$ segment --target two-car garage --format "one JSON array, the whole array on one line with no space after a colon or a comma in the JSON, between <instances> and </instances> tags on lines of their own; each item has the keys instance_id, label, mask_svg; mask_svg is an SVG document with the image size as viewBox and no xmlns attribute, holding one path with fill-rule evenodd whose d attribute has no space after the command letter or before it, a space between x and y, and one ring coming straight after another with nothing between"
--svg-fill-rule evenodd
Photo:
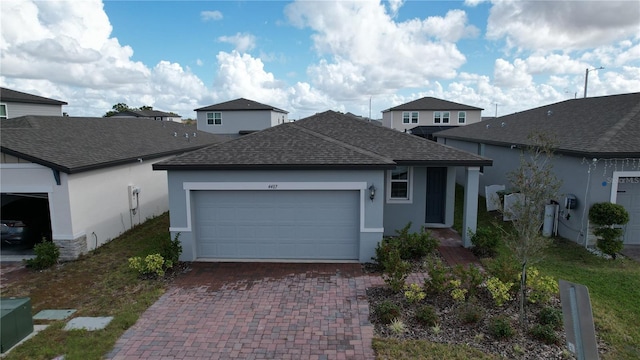
<instances>
[{"instance_id":1,"label":"two-car garage","mask_svg":"<svg viewBox=\"0 0 640 360\"><path fill-rule=\"evenodd\" d=\"M359 260L360 221L360 192L352 190L326 190L244 191L240 190L220 191L193 191L193 199L195 240L198 259L231 260Z\"/></svg>"}]
</instances>

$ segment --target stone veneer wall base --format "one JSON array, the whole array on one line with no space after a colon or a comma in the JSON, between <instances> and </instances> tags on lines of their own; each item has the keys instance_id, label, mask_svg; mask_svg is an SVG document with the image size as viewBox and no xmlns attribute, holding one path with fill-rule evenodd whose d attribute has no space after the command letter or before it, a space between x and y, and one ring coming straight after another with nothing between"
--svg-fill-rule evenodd
<instances>
[{"instance_id":1,"label":"stone veneer wall base","mask_svg":"<svg viewBox=\"0 0 640 360\"><path fill-rule=\"evenodd\" d=\"M54 239L53 242L59 247L60 251L60 261L66 261L75 260L81 255L87 252L87 243L86 234L75 239Z\"/></svg>"}]
</instances>

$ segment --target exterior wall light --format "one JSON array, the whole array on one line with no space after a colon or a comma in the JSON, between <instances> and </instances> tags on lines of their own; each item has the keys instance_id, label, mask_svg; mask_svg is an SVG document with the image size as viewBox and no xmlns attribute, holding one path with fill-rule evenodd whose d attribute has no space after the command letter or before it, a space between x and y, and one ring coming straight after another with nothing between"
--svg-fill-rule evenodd
<instances>
[{"instance_id":1,"label":"exterior wall light","mask_svg":"<svg viewBox=\"0 0 640 360\"><path fill-rule=\"evenodd\" d=\"M375 197L376 189L374 185L372 184L371 184L368 189L369 191L369 196L371 201L373 201Z\"/></svg>"}]
</instances>

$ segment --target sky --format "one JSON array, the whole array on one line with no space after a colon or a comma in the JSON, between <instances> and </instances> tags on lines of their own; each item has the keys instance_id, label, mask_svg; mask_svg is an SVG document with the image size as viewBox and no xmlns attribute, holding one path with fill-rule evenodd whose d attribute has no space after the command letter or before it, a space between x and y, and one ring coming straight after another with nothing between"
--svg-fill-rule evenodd
<instances>
[{"instance_id":1,"label":"sky","mask_svg":"<svg viewBox=\"0 0 640 360\"><path fill-rule=\"evenodd\" d=\"M640 0L610 1L482 1L373 0L341 1L318 0L282 1L114 1L87 0L62 1L2 0L0 4L0 86L65 101L63 111L72 116L102 116L119 102L132 107L150 106L158 110L178 113L184 118L196 118L194 109L242 97L287 110L291 119L300 119L329 109L379 119L383 110L427 96L483 108L483 116L501 116L560 101L584 96L585 76L588 70L588 96L602 96L640 91Z\"/></svg>"}]
</instances>

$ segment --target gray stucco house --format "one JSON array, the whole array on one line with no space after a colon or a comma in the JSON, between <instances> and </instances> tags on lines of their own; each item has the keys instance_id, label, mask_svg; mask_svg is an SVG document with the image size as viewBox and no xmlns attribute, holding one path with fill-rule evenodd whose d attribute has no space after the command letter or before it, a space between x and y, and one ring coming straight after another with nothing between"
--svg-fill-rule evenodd
<instances>
[{"instance_id":1,"label":"gray stucco house","mask_svg":"<svg viewBox=\"0 0 640 360\"><path fill-rule=\"evenodd\" d=\"M243 98L233 100L195 109L197 116L197 126L198 130L210 132L211 133L235 137L261 130L280 124L289 122L287 111L251 100Z\"/></svg>"},{"instance_id":2,"label":"gray stucco house","mask_svg":"<svg viewBox=\"0 0 640 360\"><path fill-rule=\"evenodd\" d=\"M62 101L39 96L10 89L2 87L0 89L0 119L8 119L28 115L40 115L63 116L62 106L67 104L67 102Z\"/></svg>"},{"instance_id":3,"label":"gray stucco house","mask_svg":"<svg viewBox=\"0 0 640 360\"><path fill-rule=\"evenodd\" d=\"M555 175L563 182L560 199L551 199L559 204L559 211L557 215L557 231L560 236L587 245L595 244L589 230L588 211L592 204L599 202L611 202L623 205L629 213L631 220L626 226L624 240L625 244L640 244L640 92L616 95L568 100L489 120L480 123L436 133L439 142L494 159L494 165L489 168L484 168L480 177L481 193L486 185L503 184L509 189L506 174L518 166L520 154L529 143L528 136L535 131L545 133L555 141L557 155L554 160ZM575 206L567 208L566 197L577 199Z\"/></svg>"},{"instance_id":4,"label":"gray stucco house","mask_svg":"<svg viewBox=\"0 0 640 360\"><path fill-rule=\"evenodd\" d=\"M383 118L382 121L383 126L412 134L429 139L433 139L433 133L444 130L470 124L476 123L481 121L481 113L483 109L476 107L431 97L423 97L382 111Z\"/></svg>"},{"instance_id":5,"label":"gray stucco house","mask_svg":"<svg viewBox=\"0 0 640 360\"><path fill-rule=\"evenodd\" d=\"M475 230L477 211L479 166L491 166L492 160L332 111L327 111L298 121L283 124L154 164L154 169L167 171L168 178L171 230L173 237L179 233L183 248L182 260L273 260L371 261L376 246L384 235L391 235L411 221L415 232L423 225L430 227L450 227L453 223L456 169L464 171L468 191L465 198L464 228Z\"/></svg>"}]
</instances>

